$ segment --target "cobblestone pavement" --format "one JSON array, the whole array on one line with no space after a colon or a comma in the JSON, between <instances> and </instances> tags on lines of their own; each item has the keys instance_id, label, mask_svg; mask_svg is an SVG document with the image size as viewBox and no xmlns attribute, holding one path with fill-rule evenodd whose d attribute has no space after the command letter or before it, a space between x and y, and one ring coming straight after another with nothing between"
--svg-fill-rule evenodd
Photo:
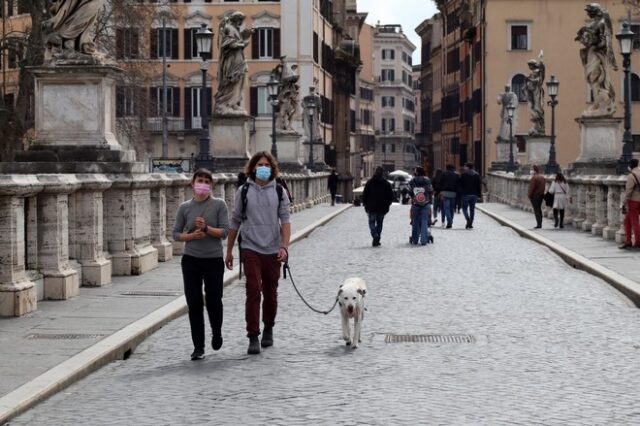
<instances>
[{"instance_id":1,"label":"cobblestone pavement","mask_svg":"<svg viewBox=\"0 0 640 426\"><path fill-rule=\"evenodd\" d=\"M341 341L339 314L335 311L326 316L310 312L297 297L289 281L281 280L278 322L274 330L275 345L256 356L246 356L243 285L239 282L225 289L224 347L218 352L208 351L204 362L189 362L191 347L187 317L178 318L145 341L128 360L112 363L12 421L10 425L148 425L208 424L223 425L288 425L309 424L352 425L411 425L415 424L492 425L522 424L567 425L640 425L640 405L637 400L640 377L640 311L603 281L569 267L549 251L480 215L473 230L465 231L462 216L457 216L453 229L434 228L435 245L409 246L408 207L395 205L385 220L381 247L372 249L364 210L353 207L291 248L291 268L299 288L312 304L324 310L332 305L339 284L348 276L362 276L368 287L362 346L353 351ZM474 343L385 343L385 334L472 335Z\"/></svg>"}]
</instances>

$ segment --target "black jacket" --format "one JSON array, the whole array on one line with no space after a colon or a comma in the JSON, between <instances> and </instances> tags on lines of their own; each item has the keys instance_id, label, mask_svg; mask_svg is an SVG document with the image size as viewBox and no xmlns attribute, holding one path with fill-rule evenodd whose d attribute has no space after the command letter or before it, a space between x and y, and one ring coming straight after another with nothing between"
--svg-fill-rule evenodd
<instances>
[{"instance_id":1,"label":"black jacket","mask_svg":"<svg viewBox=\"0 0 640 426\"><path fill-rule=\"evenodd\" d=\"M451 170L448 170L443 173L442 178L440 182L440 191L444 191L459 192L460 176L456 172Z\"/></svg>"},{"instance_id":2,"label":"black jacket","mask_svg":"<svg viewBox=\"0 0 640 426\"><path fill-rule=\"evenodd\" d=\"M365 185L362 198L363 204L367 213L373 213L384 214L388 213L389 208L393 201L393 192L391 184L383 177L373 176Z\"/></svg>"},{"instance_id":3,"label":"black jacket","mask_svg":"<svg viewBox=\"0 0 640 426\"><path fill-rule=\"evenodd\" d=\"M474 170L469 170L461 175L460 180L460 187L461 195L475 195L479 197L481 196L481 179L479 174Z\"/></svg>"},{"instance_id":4,"label":"black jacket","mask_svg":"<svg viewBox=\"0 0 640 426\"><path fill-rule=\"evenodd\" d=\"M328 178L328 182L327 186L330 191L335 191L337 190L338 182L338 175L335 173L331 173Z\"/></svg>"}]
</instances>

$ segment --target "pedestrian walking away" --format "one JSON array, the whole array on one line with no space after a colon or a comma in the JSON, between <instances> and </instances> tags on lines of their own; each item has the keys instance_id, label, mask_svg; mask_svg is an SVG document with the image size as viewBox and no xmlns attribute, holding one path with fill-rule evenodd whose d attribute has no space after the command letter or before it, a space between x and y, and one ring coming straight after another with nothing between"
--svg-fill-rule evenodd
<instances>
[{"instance_id":1,"label":"pedestrian walking away","mask_svg":"<svg viewBox=\"0 0 640 426\"><path fill-rule=\"evenodd\" d=\"M544 199L545 187L545 179L537 165L533 165L530 172L531 177L528 189L528 198L529 198L533 208L536 221L535 229L540 229L542 226L542 203Z\"/></svg>"},{"instance_id":2,"label":"pedestrian walking away","mask_svg":"<svg viewBox=\"0 0 640 426\"><path fill-rule=\"evenodd\" d=\"M411 196L411 209L412 231L410 240L410 244L418 244L425 245L432 240L429 234L429 230L431 214L431 202L433 195L433 187L430 179L425 176L425 170L421 167L416 167L414 177L410 181L408 185L409 192Z\"/></svg>"},{"instance_id":3,"label":"pedestrian walking away","mask_svg":"<svg viewBox=\"0 0 640 426\"><path fill-rule=\"evenodd\" d=\"M462 209L466 222L465 229L473 229L473 225L475 214L475 206L482 193L482 182L479 174L474 169L473 163L467 162L464 167L464 170L460 178L460 190L462 201Z\"/></svg>"},{"instance_id":4,"label":"pedestrian walking away","mask_svg":"<svg viewBox=\"0 0 640 426\"><path fill-rule=\"evenodd\" d=\"M268 151L261 151L252 156L245 167L248 178L246 184L236 192L235 201L230 221L225 262L227 268L232 269L234 264L233 247L237 237L241 233L240 261L244 266L246 282L245 316L247 335L249 341L248 354L259 354L261 347L265 348L273 345L273 331L278 307L277 290L281 264L287 261L291 233L290 216L290 201L284 190L275 182L279 174L279 167L274 157ZM259 342L261 305L263 326L262 339Z\"/></svg>"},{"instance_id":5,"label":"pedestrian walking away","mask_svg":"<svg viewBox=\"0 0 640 426\"><path fill-rule=\"evenodd\" d=\"M443 172L441 169L437 169L434 174L432 181L433 189L434 189L433 202L432 201L433 206L432 210L433 220L432 224L436 224L438 216L439 211L441 215L441 223L443 227L445 224L445 215L444 210L442 206L441 187L441 183Z\"/></svg>"},{"instance_id":6,"label":"pedestrian walking away","mask_svg":"<svg viewBox=\"0 0 640 426\"><path fill-rule=\"evenodd\" d=\"M572 201L570 194L570 188L566 179L562 173L557 173L555 179L549 188L548 192L553 194L553 204L554 228L564 228L564 222L565 210Z\"/></svg>"},{"instance_id":7,"label":"pedestrian walking away","mask_svg":"<svg viewBox=\"0 0 640 426\"><path fill-rule=\"evenodd\" d=\"M192 199L181 204L177 211L173 233L174 240L186 242L181 262L185 296L188 308L188 313L194 350L191 356L192 360L204 359L205 337L203 286L203 281L207 311L212 331L212 349L219 350L223 343L222 331L223 315L223 281L224 269L222 239L227 238L229 222L227 205L224 200L212 197L211 192L214 182L211 172L205 169L199 169L193 175L191 184L194 194Z\"/></svg>"},{"instance_id":8,"label":"pedestrian walking away","mask_svg":"<svg viewBox=\"0 0 640 426\"><path fill-rule=\"evenodd\" d=\"M628 170L629 174L626 182L624 196L622 202L621 209L625 215L624 219L625 241L619 248L624 249L635 248L640 250L640 221L639 217L640 213L640 168L638 159L630 159ZM635 244L633 244L632 232L635 239Z\"/></svg>"},{"instance_id":9,"label":"pedestrian walking away","mask_svg":"<svg viewBox=\"0 0 640 426\"><path fill-rule=\"evenodd\" d=\"M336 169L332 169L331 173L328 178L328 181L327 186L330 192L331 196L331 205L334 206L335 204L337 190L338 182L338 175L335 170Z\"/></svg>"},{"instance_id":10,"label":"pedestrian walking away","mask_svg":"<svg viewBox=\"0 0 640 426\"><path fill-rule=\"evenodd\" d=\"M394 198L392 186L384 177L384 169L379 166L375 171L373 177L366 182L362 197L363 205L368 216L370 233L372 238L372 247L380 246L381 235L383 226L384 217L388 212Z\"/></svg>"},{"instance_id":11,"label":"pedestrian walking away","mask_svg":"<svg viewBox=\"0 0 640 426\"><path fill-rule=\"evenodd\" d=\"M441 193L446 220L446 228L452 228L458 194L459 192L460 178L453 165L450 164L446 166L446 170L443 174L440 184Z\"/></svg>"}]
</instances>

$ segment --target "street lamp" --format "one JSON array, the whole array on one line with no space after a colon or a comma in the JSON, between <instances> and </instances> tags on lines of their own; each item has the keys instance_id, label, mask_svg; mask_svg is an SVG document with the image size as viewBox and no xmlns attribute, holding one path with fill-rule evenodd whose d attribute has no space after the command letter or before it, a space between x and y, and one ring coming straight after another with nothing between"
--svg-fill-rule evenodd
<instances>
[{"instance_id":1,"label":"street lamp","mask_svg":"<svg viewBox=\"0 0 640 426\"><path fill-rule=\"evenodd\" d=\"M315 123L314 124L315 119L316 111L318 107L316 97L313 93L311 93L303 98L303 102L305 110L308 116L309 130L309 155L308 166L309 170L313 171L315 167L314 162L313 150L314 138L313 131Z\"/></svg>"},{"instance_id":2,"label":"street lamp","mask_svg":"<svg viewBox=\"0 0 640 426\"><path fill-rule=\"evenodd\" d=\"M630 57L632 52L634 33L630 31L628 22L624 22L620 33L616 34L616 37L619 41L621 53L623 57L624 83L624 122L623 147L622 154L617 164L616 170L618 174L622 174L626 173L629 162L632 158L633 148L633 140L631 132L631 110L630 69L631 61Z\"/></svg>"},{"instance_id":3,"label":"street lamp","mask_svg":"<svg viewBox=\"0 0 640 426\"><path fill-rule=\"evenodd\" d=\"M559 83L554 74L546 84L548 93L551 99L548 103L552 110L551 121L551 134L549 154L549 158L545 168L545 174L556 174L560 172L560 169L556 161L556 154L555 143L556 139L555 118L555 108L558 104L557 98L559 87Z\"/></svg>"},{"instance_id":4,"label":"street lamp","mask_svg":"<svg viewBox=\"0 0 640 426\"><path fill-rule=\"evenodd\" d=\"M269 82L267 82L267 90L269 97L270 102L272 106L272 139L271 154L277 159L276 129L276 111L279 103L278 98L279 91L280 87L280 83L272 72Z\"/></svg>"},{"instance_id":5,"label":"street lamp","mask_svg":"<svg viewBox=\"0 0 640 426\"><path fill-rule=\"evenodd\" d=\"M202 128L199 143L199 152L196 158L195 165L195 169L204 168L214 172L214 160L210 153L210 144L208 118L208 112L206 90L206 77L208 66L207 60L211 57L211 48L213 36L213 32L207 29L206 24L203 23L200 29L195 33L195 37L199 54L202 59L201 68L202 76L201 102L200 106L201 124Z\"/></svg>"},{"instance_id":6,"label":"street lamp","mask_svg":"<svg viewBox=\"0 0 640 426\"><path fill-rule=\"evenodd\" d=\"M516 107L510 103L506 108L507 110L508 118L507 120L509 124L509 161L507 167L507 171L511 172L512 171L516 171L517 167L514 160L513 145L513 131L512 127L513 119Z\"/></svg>"}]
</instances>

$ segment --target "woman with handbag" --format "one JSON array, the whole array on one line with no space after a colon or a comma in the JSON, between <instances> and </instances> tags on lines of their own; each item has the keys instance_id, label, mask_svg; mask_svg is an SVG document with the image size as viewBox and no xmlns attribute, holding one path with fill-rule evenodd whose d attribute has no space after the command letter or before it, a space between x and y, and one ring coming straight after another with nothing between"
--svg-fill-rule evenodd
<instances>
[{"instance_id":1,"label":"woman with handbag","mask_svg":"<svg viewBox=\"0 0 640 426\"><path fill-rule=\"evenodd\" d=\"M552 183L549 189L548 193L553 194L553 201L552 208L553 206L554 226L556 228L564 228L564 221L565 209L572 200L569 194L569 185L566 180L566 179L562 173L557 173L555 180Z\"/></svg>"}]
</instances>

